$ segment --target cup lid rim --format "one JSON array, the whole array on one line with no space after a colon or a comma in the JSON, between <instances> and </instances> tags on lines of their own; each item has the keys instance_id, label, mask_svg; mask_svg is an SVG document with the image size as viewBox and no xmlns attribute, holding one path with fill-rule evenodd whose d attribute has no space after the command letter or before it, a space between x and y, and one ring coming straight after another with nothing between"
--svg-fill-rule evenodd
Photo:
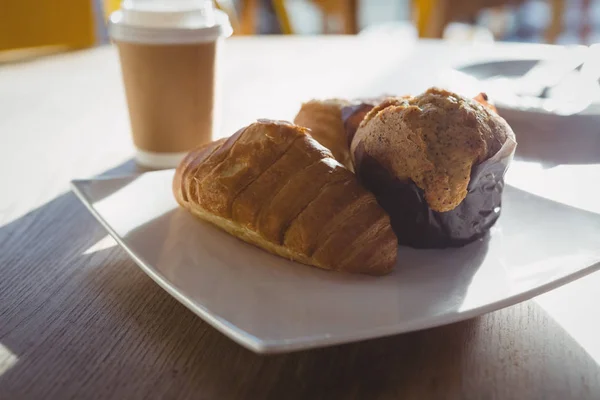
<instances>
[{"instance_id":1,"label":"cup lid rim","mask_svg":"<svg viewBox=\"0 0 600 400\"><path fill-rule=\"evenodd\" d=\"M229 37L233 32L229 19L226 13L219 10L215 10L215 23L211 25L196 27L167 27L145 26L129 24L123 23L120 11L116 11L111 17L108 22L108 32L111 39L119 41L150 44L179 44L205 42L212 41L222 37Z\"/></svg>"}]
</instances>

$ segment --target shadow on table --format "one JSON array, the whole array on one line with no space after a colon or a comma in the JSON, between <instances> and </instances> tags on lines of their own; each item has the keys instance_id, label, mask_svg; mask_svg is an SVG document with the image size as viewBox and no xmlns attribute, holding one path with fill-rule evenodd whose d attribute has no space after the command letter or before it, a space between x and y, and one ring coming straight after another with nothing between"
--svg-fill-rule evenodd
<instances>
[{"instance_id":1,"label":"shadow on table","mask_svg":"<svg viewBox=\"0 0 600 400\"><path fill-rule=\"evenodd\" d=\"M132 319L138 324L145 320L142 330L131 337L130 343L144 343L147 352L155 354L150 358L173 355L171 362L152 372L138 367L134 374L150 373L158 379L166 373L172 373L171 380L156 386L157 397L193 398L198 393L207 394L207 398L376 398L424 398L423 392L430 398L467 398L469 393L477 393L483 398L509 398L518 389L522 393L532 393L525 398L544 398L543 394L554 393L560 398L591 398L588 393L576 393L580 380L588 382L584 387L599 391L600 385L596 378L600 367L552 320L544 320L542 311L534 303L524 304L486 316L438 328L357 343L283 355L261 356L244 349L205 324L146 278L133 278L127 281L113 279L103 287L107 303L118 305L123 315L112 316L118 320ZM540 383L531 374L543 375L546 387L525 389L530 382ZM517 324L518 319L532 312L532 306L539 315L525 323ZM122 356L137 360L139 348ZM564 365L572 365L574 370L568 380ZM567 381L571 381L571 387L564 386Z\"/></svg>"},{"instance_id":2,"label":"shadow on table","mask_svg":"<svg viewBox=\"0 0 600 400\"><path fill-rule=\"evenodd\" d=\"M89 247L106 237L106 233L70 191L0 229L0 342L16 359L0 373L0 398L136 398L236 398L470 398L511 398L518 392L528 398L544 398L544 394L553 393L557 398L591 398L600 391L600 366L557 324L531 301L479 318L438 328L364 342L281 355L259 356L239 346L209 326L165 292L141 271L121 249L112 247L83 255ZM120 166L112 171L124 171L127 167Z\"/></svg>"}]
</instances>

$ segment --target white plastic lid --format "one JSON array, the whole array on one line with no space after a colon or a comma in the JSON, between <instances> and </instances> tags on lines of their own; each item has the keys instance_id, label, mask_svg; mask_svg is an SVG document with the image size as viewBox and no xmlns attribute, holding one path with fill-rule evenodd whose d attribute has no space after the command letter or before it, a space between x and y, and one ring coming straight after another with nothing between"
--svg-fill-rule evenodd
<instances>
[{"instance_id":1,"label":"white plastic lid","mask_svg":"<svg viewBox=\"0 0 600 400\"><path fill-rule=\"evenodd\" d=\"M110 17L108 31L113 40L128 42L150 44L181 44L213 41L220 37L228 37L233 33L227 14L213 8L212 0L122 0L121 9L113 13Z\"/></svg>"}]
</instances>

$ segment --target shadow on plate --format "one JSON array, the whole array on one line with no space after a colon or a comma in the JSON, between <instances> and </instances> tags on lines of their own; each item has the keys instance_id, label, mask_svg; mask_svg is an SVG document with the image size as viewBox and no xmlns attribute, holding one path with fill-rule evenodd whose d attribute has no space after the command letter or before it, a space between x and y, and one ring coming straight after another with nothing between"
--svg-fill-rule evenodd
<instances>
[{"instance_id":1,"label":"shadow on plate","mask_svg":"<svg viewBox=\"0 0 600 400\"><path fill-rule=\"evenodd\" d=\"M498 71L502 72L501 76L512 77L516 77L524 75L534 67L540 60L531 59L529 60L520 60L498 61L494 61L462 66L456 69L459 71L474 77L480 80L484 80L499 75Z\"/></svg>"}]
</instances>

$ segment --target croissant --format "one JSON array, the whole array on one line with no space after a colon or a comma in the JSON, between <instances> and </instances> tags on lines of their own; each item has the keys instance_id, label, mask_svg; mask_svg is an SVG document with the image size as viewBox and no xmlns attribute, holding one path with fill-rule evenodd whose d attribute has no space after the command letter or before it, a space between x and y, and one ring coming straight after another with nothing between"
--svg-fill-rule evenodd
<instances>
[{"instance_id":1,"label":"croissant","mask_svg":"<svg viewBox=\"0 0 600 400\"><path fill-rule=\"evenodd\" d=\"M310 129L311 136L321 144L331 151L335 159L351 171L355 171L350 154L349 145L342 118L342 108L351 104L348 101L340 99L329 99L324 101L316 100L312 100L303 104L295 118L293 123Z\"/></svg>"},{"instance_id":2,"label":"croissant","mask_svg":"<svg viewBox=\"0 0 600 400\"><path fill-rule=\"evenodd\" d=\"M390 272L395 266L397 254L397 240L391 228L389 217L378 204L374 196L360 185L354 175L333 158L331 152L314 140L308 133L308 129L284 122L261 120L240 130L229 138L216 141L190 152L177 168L173 183L174 195L179 204L198 218L209 222L243 240L280 256L306 264L329 270L381 275Z\"/></svg>"}]
</instances>

